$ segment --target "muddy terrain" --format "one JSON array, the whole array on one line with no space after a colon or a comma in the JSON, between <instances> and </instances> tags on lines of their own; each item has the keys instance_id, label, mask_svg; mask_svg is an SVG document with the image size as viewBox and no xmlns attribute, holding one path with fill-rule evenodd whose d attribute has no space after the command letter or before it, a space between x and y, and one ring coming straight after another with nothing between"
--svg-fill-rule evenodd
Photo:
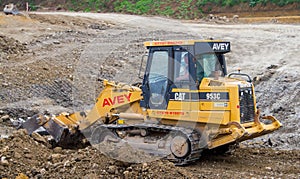
<instances>
[{"instance_id":1,"label":"muddy terrain","mask_svg":"<svg viewBox=\"0 0 300 179\"><path fill-rule=\"evenodd\" d=\"M6 177L11 178L23 175L34 178L178 178L300 178L300 131L299 127L300 119L300 65L299 60L300 50L299 24L285 24L275 23L270 19L270 23L245 23L237 22L219 23L202 21L186 22L158 17L146 17L129 15L89 13L34 13L15 16L0 14L0 127L1 131L0 148L0 178ZM37 113L47 112L53 114L65 111L71 112L79 110L90 109L102 88L103 78L132 84L140 81L137 75L142 57L146 52L142 42L152 40L193 39L205 39L211 37L231 41L232 52L228 54L228 71L233 72L240 68L242 72L249 74L254 80L258 105L264 115L273 115L281 121L283 125L278 131L263 137L244 142L225 155L205 154L196 163L182 167L178 167L167 161L157 161L139 164L132 164L116 161L107 157L91 146L79 149L72 149L52 148L46 137L38 136L30 137L22 130L16 132L11 123L11 119L21 118L25 119Z\"/></svg>"}]
</instances>

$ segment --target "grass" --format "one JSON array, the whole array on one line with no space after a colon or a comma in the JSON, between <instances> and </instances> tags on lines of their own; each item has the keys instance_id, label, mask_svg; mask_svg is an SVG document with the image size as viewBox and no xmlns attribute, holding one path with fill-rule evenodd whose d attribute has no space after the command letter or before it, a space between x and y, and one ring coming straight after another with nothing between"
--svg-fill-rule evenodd
<instances>
[{"instance_id":1,"label":"grass","mask_svg":"<svg viewBox=\"0 0 300 179\"><path fill-rule=\"evenodd\" d=\"M75 0L66 0L67 9L75 11L83 11L88 12L92 11L111 12L127 13L131 14L146 15L159 15L177 18L182 19L190 19L197 18L203 16L204 8L206 9L205 12L213 11L215 7L219 8L226 7L231 7L241 5L239 4L247 5L251 8L260 5L274 4L278 6L285 6L294 3L300 8L300 0L81 0L83 1ZM33 10L35 6L34 0L30 0L30 5Z\"/></svg>"}]
</instances>

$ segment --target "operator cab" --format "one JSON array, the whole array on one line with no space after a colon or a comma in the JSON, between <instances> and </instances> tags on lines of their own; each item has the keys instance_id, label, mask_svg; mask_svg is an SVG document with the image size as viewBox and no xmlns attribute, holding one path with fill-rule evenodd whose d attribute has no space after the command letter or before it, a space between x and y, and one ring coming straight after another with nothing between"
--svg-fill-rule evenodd
<instances>
[{"instance_id":1,"label":"operator cab","mask_svg":"<svg viewBox=\"0 0 300 179\"><path fill-rule=\"evenodd\" d=\"M210 40L192 40L188 41L163 41L145 42L145 46L149 49L149 54L147 62L146 70L144 75L142 89L143 90L143 99L140 106L152 109L166 109L173 88L187 89L192 90L199 90L199 87L203 78L212 78L221 77L227 75L227 72L224 54L230 51L230 43L226 42Z\"/></svg>"}]
</instances>

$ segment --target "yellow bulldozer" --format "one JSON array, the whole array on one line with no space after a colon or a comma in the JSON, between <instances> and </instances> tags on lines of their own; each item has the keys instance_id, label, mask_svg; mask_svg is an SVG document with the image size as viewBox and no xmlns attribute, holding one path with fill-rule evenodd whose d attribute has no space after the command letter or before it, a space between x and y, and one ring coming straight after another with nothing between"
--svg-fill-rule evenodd
<instances>
[{"instance_id":1,"label":"yellow bulldozer","mask_svg":"<svg viewBox=\"0 0 300 179\"><path fill-rule=\"evenodd\" d=\"M171 41L151 41L143 43L149 52L145 63L142 59L140 71L146 63L141 83L132 85L104 80L104 88L96 100L94 107L89 111L76 112L72 114L62 113L56 116L42 115L33 116L21 125L30 134L41 126L54 138L57 143L73 145L74 141L86 138L92 144L100 144L104 142L116 143L122 141L146 152L150 155L162 157L171 161L178 165L186 164L196 160L200 157L202 151L228 146L249 139L255 138L271 132L281 127L281 123L274 116L261 116L256 106L256 101L253 84L249 75L240 72L227 74L225 54L230 52L230 42L218 40L175 40Z\"/></svg>"}]
</instances>

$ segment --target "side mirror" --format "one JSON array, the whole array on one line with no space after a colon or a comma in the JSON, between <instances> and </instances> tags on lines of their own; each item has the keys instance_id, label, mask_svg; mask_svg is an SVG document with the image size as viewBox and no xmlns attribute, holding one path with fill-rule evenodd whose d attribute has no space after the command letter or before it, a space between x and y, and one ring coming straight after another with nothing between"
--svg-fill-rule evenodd
<instances>
[{"instance_id":1,"label":"side mirror","mask_svg":"<svg viewBox=\"0 0 300 179\"><path fill-rule=\"evenodd\" d=\"M142 68L143 70L143 65L145 57L148 57L148 55L143 55L142 58L139 71L138 76L140 79L143 79L143 74L141 74Z\"/></svg>"}]
</instances>

